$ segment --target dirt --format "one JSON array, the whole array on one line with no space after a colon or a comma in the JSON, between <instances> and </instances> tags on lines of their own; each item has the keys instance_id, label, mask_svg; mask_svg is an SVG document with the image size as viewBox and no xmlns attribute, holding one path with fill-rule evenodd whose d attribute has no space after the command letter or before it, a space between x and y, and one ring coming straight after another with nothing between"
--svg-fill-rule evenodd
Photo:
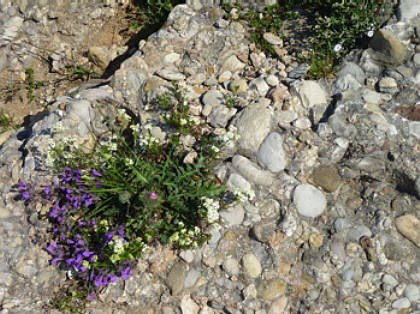
<instances>
[{"instance_id":1,"label":"dirt","mask_svg":"<svg viewBox=\"0 0 420 314\"><path fill-rule=\"evenodd\" d=\"M30 67L33 69L33 81L32 88L28 81L30 75L23 73L18 73L8 70L0 72L0 112L13 118L14 125L19 125L28 122L39 113L48 109L48 101L52 101L59 96L63 96L83 81L92 78L92 75L85 75L78 77L73 75L74 68L70 68L61 73L53 73L49 70L51 66L48 57L52 52L49 50L38 47L36 50L35 60ZM79 47L71 43L71 58L74 65L81 65L86 69L90 69L97 73L96 78L102 75L101 70L88 60L87 55L88 48L94 46L102 46L108 48L114 45L118 47L124 47L134 33L134 29L130 28L129 24L133 19L133 9L131 5L128 7L117 7L115 15L107 20L101 29L92 31ZM66 39L60 38L64 43ZM0 132L3 130L0 125Z\"/></svg>"}]
</instances>

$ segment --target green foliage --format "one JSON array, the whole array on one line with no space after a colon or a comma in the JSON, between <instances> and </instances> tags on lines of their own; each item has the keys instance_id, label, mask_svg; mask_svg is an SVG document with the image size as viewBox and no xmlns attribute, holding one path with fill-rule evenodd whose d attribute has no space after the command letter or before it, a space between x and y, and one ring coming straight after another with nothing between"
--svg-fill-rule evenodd
<instances>
[{"instance_id":1,"label":"green foliage","mask_svg":"<svg viewBox=\"0 0 420 314\"><path fill-rule=\"evenodd\" d=\"M92 78L96 78L100 77L100 74L95 72L91 69L86 68L82 65L66 64L65 66L67 78L71 81L75 80L79 80L86 81L91 79Z\"/></svg>"},{"instance_id":2,"label":"green foliage","mask_svg":"<svg viewBox=\"0 0 420 314\"><path fill-rule=\"evenodd\" d=\"M30 103L35 99L35 95L34 97L33 92L43 86L44 86L45 82L41 81L35 81L34 76L34 70L31 68L27 68L25 72L26 76L27 92L27 97Z\"/></svg>"},{"instance_id":3,"label":"green foliage","mask_svg":"<svg viewBox=\"0 0 420 314\"><path fill-rule=\"evenodd\" d=\"M59 293L50 301L45 310L47 311L51 309L55 309L61 311L61 313L78 314L86 313L86 307L85 309L86 304L87 292L82 290L84 292L77 292L79 290L66 288L67 289L60 289Z\"/></svg>"},{"instance_id":4,"label":"green foliage","mask_svg":"<svg viewBox=\"0 0 420 314\"><path fill-rule=\"evenodd\" d=\"M159 29L161 25L165 22L168 15L176 5L186 2L183 0L147 0L145 1L141 1L139 5L137 5L136 20L130 23L130 27L136 32L141 30L142 31L149 28L153 31Z\"/></svg>"},{"instance_id":5,"label":"green foliage","mask_svg":"<svg viewBox=\"0 0 420 314\"><path fill-rule=\"evenodd\" d=\"M224 143L211 135L201 136L197 127L188 117L188 109L180 92L176 89L171 93L167 93L160 97L157 106L167 109L169 116L165 114L164 118L177 132L165 142L153 137L148 126L141 129L124 110L120 110L115 125L108 121L111 132L108 137L110 141L106 144L98 144L93 151L87 153L73 146L58 145L51 153L58 168L69 167L83 169L103 169L100 184L96 185L96 179L87 175L81 176L85 185L91 187L84 192L93 194L98 200L93 209L87 208L85 212L78 214L79 219L89 220L94 219L99 222L104 222L106 226L125 225L126 237L129 244L124 251L126 255L117 257L119 260L139 257L144 248L157 242L169 243L182 248L194 247L204 242L208 237L203 231L205 226L208 212L204 204L205 200L218 198L225 189L210 178L210 170L217 155L216 150ZM192 163L183 162L185 157L189 152L180 143L179 134L193 134L197 140L194 147L198 155ZM103 253L111 259L112 251ZM150 197L156 195L156 200ZM181 122L184 118L186 123Z\"/></svg>"},{"instance_id":6,"label":"green foliage","mask_svg":"<svg viewBox=\"0 0 420 314\"><path fill-rule=\"evenodd\" d=\"M313 21L314 35L308 39L312 44L312 52L305 60L311 67L308 76L316 79L332 75L342 55L355 48L359 41L379 28L381 23L380 17L382 13L391 8L386 0L279 0L277 4L266 8L261 13L250 10L246 13L239 13L239 18L247 21L252 30L250 35L252 39L260 49L275 56L275 50L263 38L264 32L271 32L281 37L282 22L286 19L294 19L299 17L298 11L308 16L308 21ZM223 4L224 9L228 12L228 17L232 19L232 9L240 11L240 6L237 2L236 5Z\"/></svg>"},{"instance_id":7,"label":"green foliage","mask_svg":"<svg viewBox=\"0 0 420 314\"><path fill-rule=\"evenodd\" d=\"M13 122L13 118L11 117L7 114L0 110L0 134L4 132L13 128L15 129L19 127L17 126L15 126Z\"/></svg>"}]
</instances>

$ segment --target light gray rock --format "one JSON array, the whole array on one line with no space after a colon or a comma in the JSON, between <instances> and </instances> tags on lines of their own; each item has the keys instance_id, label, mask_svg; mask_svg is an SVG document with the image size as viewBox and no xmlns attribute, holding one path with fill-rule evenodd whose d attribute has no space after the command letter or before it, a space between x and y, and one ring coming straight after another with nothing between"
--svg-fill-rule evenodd
<instances>
[{"instance_id":1,"label":"light gray rock","mask_svg":"<svg viewBox=\"0 0 420 314\"><path fill-rule=\"evenodd\" d=\"M362 93L362 98L366 103L376 105L380 105L382 102L383 104L383 99L381 96L381 94L375 91L373 91L369 89L365 89Z\"/></svg>"},{"instance_id":2,"label":"light gray rock","mask_svg":"<svg viewBox=\"0 0 420 314\"><path fill-rule=\"evenodd\" d=\"M246 65L238 59L236 55L232 55L230 56L224 60L219 71L219 74L221 74L227 71L233 72L231 73L237 72L245 68Z\"/></svg>"},{"instance_id":3,"label":"light gray rock","mask_svg":"<svg viewBox=\"0 0 420 314\"><path fill-rule=\"evenodd\" d=\"M355 126L351 124L347 123L340 113L335 113L328 119L328 123L332 129L338 136L351 139L352 138L356 136L357 132L357 130Z\"/></svg>"},{"instance_id":4,"label":"light gray rock","mask_svg":"<svg viewBox=\"0 0 420 314\"><path fill-rule=\"evenodd\" d=\"M239 155L235 155L232 160L232 164L237 171L246 179L254 183L266 186L270 186L273 182L273 178L272 174L267 171L262 170L255 164L245 157Z\"/></svg>"},{"instance_id":5,"label":"light gray rock","mask_svg":"<svg viewBox=\"0 0 420 314\"><path fill-rule=\"evenodd\" d=\"M184 288L187 289L188 289L194 286L201 274L201 272L195 268L191 268L188 272L185 278L184 284Z\"/></svg>"},{"instance_id":6,"label":"light gray rock","mask_svg":"<svg viewBox=\"0 0 420 314\"><path fill-rule=\"evenodd\" d=\"M17 35L22 25L24 20L22 17L18 16L14 16L6 20L2 26L2 33L0 36L0 44L3 43L11 42Z\"/></svg>"},{"instance_id":7,"label":"light gray rock","mask_svg":"<svg viewBox=\"0 0 420 314\"><path fill-rule=\"evenodd\" d=\"M70 103L66 105L66 110L70 116L75 116L79 117L82 123L80 123L78 128L78 132L80 136L84 136L88 134L90 129L90 123L94 120L96 115L94 110L93 110L89 101L85 100L79 100Z\"/></svg>"},{"instance_id":8,"label":"light gray rock","mask_svg":"<svg viewBox=\"0 0 420 314\"><path fill-rule=\"evenodd\" d=\"M220 211L220 216L223 222L228 226L236 226L241 225L244 219L244 217L245 213L243 208L244 207L239 204L234 204L236 205L230 206L225 210Z\"/></svg>"},{"instance_id":9,"label":"light gray rock","mask_svg":"<svg viewBox=\"0 0 420 314\"><path fill-rule=\"evenodd\" d=\"M418 302L420 299L420 290L418 286L414 284L408 284L404 291L404 296L408 298L411 302Z\"/></svg>"},{"instance_id":10,"label":"light gray rock","mask_svg":"<svg viewBox=\"0 0 420 314\"><path fill-rule=\"evenodd\" d=\"M226 186L243 191L249 191L252 189L250 183L240 175L236 173L232 173L229 177L227 183L226 181Z\"/></svg>"},{"instance_id":11,"label":"light gray rock","mask_svg":"<svg viewBox=\"0 0 420 314\"><path fill-rule=\"evenodd\" d=\"M334 92L337 93L343 92L348 90L355 91L362 87L361 83L352 75L352 74L348 73L347 74L340 76L334 83Z\"/></svg>"},{"instance_id":12,"label":"light gray rock","mask_svg":"<svg viewBox=\"0 0 420 314\"><path fill-rule=\"evenodd\" d=\"M350 242L359 242L360 239L364 236L370 237L372 236L372 232L371 231L367 226L361 225L362 226L357 226L348 230L347 235L347 241Z\"/></svg>"},{"instance_id":13,"label":"light gray rock","mask_svg":"<svg viewBox=\"0 0 420 314\"><path fill-rule=\"evenodd\" d=\"M322 214L325 209L327 205L327 201L323 193L315 187L309 184L302 184L297 186L293 194L293 202L295 203L298 213L303 216L306 217L314 218Z\"/></svg>"},{"instance_id":14,"label":"light gray rock","mask_svg":"<svg viewBox=\"0 0 420 314\"><path fill-rule=\"evenodd\" d=\"M292 85L290 92L293 96L297 96L300 100L303 106L309 109L315 105L320 104L327 106L328 103L327 98L327 94L325 90L315 81L309 80L300 81Z\"/></svg>"},{"instance_id":15,"label":"light gray rock","mask_svg":"<svg viewBox=\"0 0 420 314\"><path fill-rule=\"evenodd\" d=\"M279 202L273 199L266 199L260 206L259 204L259 209L258 211L261 216L262 219L277 219L280 215L280 206Z\"/></svg>"},{"instance_id":16,"label":"light gray rock","mask_svg":"<svg viewBox=\"0 0 420 314\"><path fill-rule=\"evenodd\" d=\"M263 38L269 43L273 45L283 46L283 40L279 37L277 35L268 32L263 34Z\"/></svg>"},{"instance_id":17,"label":"light gray rock","mask_svg":"<svg viewBox=\"0 0 420 314\"><path fill-rule=\"evenodd\" d=\"M397 309L405 309L410 307L411 305L410 300L408 298L404 297L405 298L400 298L396 300L392 303L392 308Z\"/></svg>"},{"instance_id":18,"label":"light gray rock","mask_svg":"<svg viewBox=\"0 0 420 314\"><path fill-rule=\"evenodd\" d=\"M420 53L416 53L413 57L413 61L416 66L419 67L420 67Z\"/></svg>"},{"instance_id":19,"label":"light gray rock","mask_svg":"<svg viewBox=\"0 0 420 314\"><path fill-rule=\"evenodd\" d=\"M389 291L396 287L399 283L397 279L395 279L392 275L388 274L384 274L384 276L382 278L382 282L386 285L387 285L386 289Z\"/></svg>"},{"instance_id":20,"label":"light gray rock","mask_svg":"<svg viewBox=\"0 0 420 314\"><path fill-rule=\"evenodd\" d=\"M290 72L289 71L288 77L294 79L299 79L305 76L309 70L310 68L310 66L306 63L302 63Z\"/></svg>"},{"instance_id":21,"label":"light gray rock","mask_svg":"<svg viewBox=\"0 0 420 314\"><path fill-rule=\"evenodd\" d=\"M287 166L288 160L286 153L283 147L283 141L282 136L278 133L274 132L269 134L261 145L257 153L257 157L258 163L262 166L266 168L270 171L275 173L283 170Z\"/></svg>"},{"instance_id":22,"label":"light gray rock","mask_svg":"<svg viewBox=\"0 0 420 314\"><path fill-rule=\"evenodd\" d=\"M269 85L266 82L263 77L258 77L250 82L249 86L250 88L255 90L261 97L265 97L269 89Z\"/></svg>"},{"instance_id":23,"label":"light gray rock","mask_svg":"<svg viewBox=\"0 0 420 314\"><path fill-rule=\"evenodd\" d=\"M243 149L248 150L252 152L257 152L258 148L270 131L272 122L272 111L264 106L260 105L252 104L243 110L240 115L238 119L236 124L238 133L240 137L238 141L239 147Z\"/></svg>"},{"instance_id":24,"label":"light gray rock","mask_svg":"<svg viewBox=\"0 0 420 314\"><path fill-rule=\"evenodd\" d=\"M420 121L410 121L409 124L409 130L410 134L419 140L420 140Z\"/></svg>"},{"instance_id":25,"label":"light gray rock","mask_svg":"<svg viewBox=\"0 0 420 314\"><path fill-rule=\"evenodd\" d=\"M360 84L364 84L366 77L366 76L364 72L358 65L353 62L345 62L341 69L337 72L337 76L340 77L344 77L348 74L352 75Z\"/></svg>"},{"instance_id":26,"label":"light gray rock","mask_svg":"<svg viewBox=\"0 0 420 314\"><path fill-rule=\"evenodd\" d=\"M401 0L398 7L397 11L397 15L400 21L412 19L413 18L420 14L420 3L416 0Z\"/></svg>"},{"instance_id":27,"label":"light gray rock","mask_svg":"<svg viewBox=\"0 0 420 314\"><path fill-rule=\"evenodd\" d=\"M229 275L232 276L238 276L240 272L240 266L238 260L230 256L226 258L222 266L224 271Z\"/></svg>"},{"instance_id":28,"label":"light gray rock","mask_svg":"<svg viewBox=\"0 0 420 314\"><path fill-rule=\"evenodd\" d=\"M250 253L249 254L245 254L242 258L242 263L246 275L251 278L255 278L259 277L262 271L262 269L261 264L259 260L254 254Z\"/></svg>"},{"instance_id":29,"label":"light gray rock","mask_svg":"<svg viewBox=\"0 0 420 314\"><path fill-rule=\"evenodd\" d=\"M208 123L213 127L218 128L225 128L229 120L236 114L237 110L236 108L229 108L225 106L217 106L213 107L211 112L207 119Z\"/></svg>"},{"instance_id":30,"label":"light gray rock","mask_svg":"<svg viewBox=\"0 0 420 314\"><path fill-rule=\"evenodd\" d=\"M210 90L204 94L202 98L202 102L204 106L209 106L213 107L220 106L224 105L225 101L223 95L220 91L216 90Z\"/></svg>"},{"instance_id":31,"label":"light gray rock","mask_svg":"<svg viewBox=\"0 0 420 314\"><path fill-rule=\"evenodd\" d=\"M181 300L180 306L182 313L183 314L198 314L200 307L192 300L190 296L185 295Z\"/></svg>"},{"instance_id":32,"label":"light gray rock","mask_svg":"<svg viewBox=\"0 0 420 314\"><path fill-rule=\"evenodd\" d=\"M178 71L175 70L170 68L164 68L166 69L162 69L156 72L157 75L167 80L172 81L181 81L186 79L186 76Z\"/></svg>"}]
</instances>

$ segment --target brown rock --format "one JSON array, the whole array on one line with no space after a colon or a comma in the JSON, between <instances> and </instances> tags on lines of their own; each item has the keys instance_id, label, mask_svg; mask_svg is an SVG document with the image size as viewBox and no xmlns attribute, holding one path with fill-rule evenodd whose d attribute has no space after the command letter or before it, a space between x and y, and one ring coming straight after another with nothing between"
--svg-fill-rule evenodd
<instances>
[{"instance_id":1,"label":"brown rock","mask_svg":"<svg viewBox=\"0 0 420 314\"><path fill-rule=\"evenodd\" d=\"M375 33L369 44L372 49L373 47L374 53L373 58L383 64L393 66L397 66L403 64L410 57L410 53L407 47L393 34L389 30L381 29Z\"/></svg>"},{"instance_id":2,"label":"brown rock","mask_svg":"<svg viewBox=\"0 0 420 314\"><path fill-rule=\"evenodd\" d=\"M319 186L327 192L333 192L337 189L341 182L341 178L338 173L337 169L333 166L332 165L324 166L325 165L317 167L312 174L312 178L315 184Z\"/></svg>"}]
</instances>

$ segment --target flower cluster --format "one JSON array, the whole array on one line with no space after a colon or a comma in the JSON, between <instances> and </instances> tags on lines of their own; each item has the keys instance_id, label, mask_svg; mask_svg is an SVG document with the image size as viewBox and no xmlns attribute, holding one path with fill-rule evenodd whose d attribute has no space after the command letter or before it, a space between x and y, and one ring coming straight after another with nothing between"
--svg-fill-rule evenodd
<instances>
[{"instance_id":1,"label":"flower cluster","mask_svg":"<svg viewBox=\"0 0 420 314\"><path fill-rule=\"evenodd\" d=\"M59 264L76 273L77 277L94 286L90 297L91 299L99 288L116 281L119 277L124 280L128 278L132 272L130 265L132 257L130 245L124 237L125 233L124 226L120 225L117 231L108 231L110 227L107 221L103 220L98 223L95 219L83 219L85 210L91 208L98 199L88 191L93 187L101 187L103 173L93 168L89 173L80 169L72 170L66 167L63 174L59 176L59 180L42 188L41 196L51 204L49 218L52 224L50 240L45 250L52 256L51 265ZM35 195L35 189L33 185L21 181L18 188L21 192L22 198L29 200ZM90 187L87 182L91 183Z\"/></svg>"},{"instance_id":2,"label":"flower cluster","mask_svg":"<svg viewBox=\"0 0 420 314\"><path fill-rule=\"evenodd\" d=\"M249 200L253 200L255 197L255 192L251 189L247 190L233 189L232 191L235 196L240 203L244 203Z\"/></svg>"},{"instance_id":3,"label":"flower cluster","mask_svg":"<svg viewBox=\"0 0 420 314\"><path fill-rule=\"evenodd\" d=\"M233 145L234 141L238 140L240 137L241 136L237 133L237 129L235 126L231 125L230 125L227 132L225 129L224 131L221 135L221 139L225 144L226 146L230 147Z\"/></svg>"},{"instance_id":4,"label":"flower cluster","mask_svg":"<svg viewBox=\"0 0 420 314\"><path fill-rule=\"evenodd\" d=\"M220 206L219 201L211 199L212 198L202 197L203 205L207 210L207 220L210 224L216 222L219 218L219 212Z\"/></svg>"}]
</instances>

